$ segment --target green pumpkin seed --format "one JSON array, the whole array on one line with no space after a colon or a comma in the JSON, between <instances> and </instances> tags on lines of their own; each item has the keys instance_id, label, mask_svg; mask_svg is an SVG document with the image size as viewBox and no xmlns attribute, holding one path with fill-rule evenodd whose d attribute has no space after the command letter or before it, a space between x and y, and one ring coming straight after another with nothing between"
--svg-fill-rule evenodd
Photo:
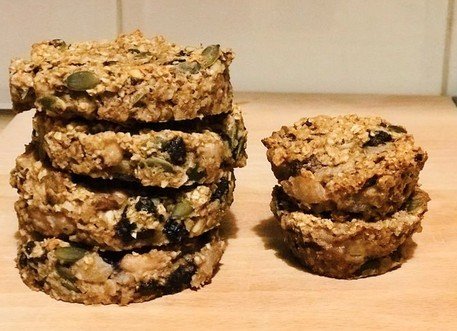
<instances>
[{"instance_id":1,"label":"green pumpkin seed","mask_svg":"<svg viewBox=\"0 0 457 331\"><path fill-rule=\"evenodd\" d=\"M201 68L200 64L198 62L194 61L192 62L182 62L178 64L178 68L182 71L192 73L190 74L195 74L199 72Z\"/></svg>"},{"instance_id":2,"label":"green pumpkin seed","mask_svg":"<svg viewBox=\"0 0 457 331\"><path fill-rule=\"evenodd\" d=\"M201 171L199 171L199 166L197 163L194 168L189 169L186 173L190 181L198 182L199 181L206 176L206 170L204 169Z\"/></svg>"},{"instance_id":3,"label":"green pumpkin seed","mask_svg":"<svg viewBox=\"0 0 457 331\"><path fill-rule=\"evenodd\" d=\"M38 105L42 107L40 108L45 111L50 111L63 110L67 107L64 101L58 97L53 95L49 95L51 96L45 96L37 100Z\"/></svg>"},{"instance_id":4,"label":"green pumpkin seed","mask_svg":"<svg viewBox=\"0 0 457 331\"><path fill-rule=\"evenodd\" d=\"M247 137L243 136L245 137L240 138L239 142L236 149L233 154L234 160L238 160L242 153L245 149L245 146L247 141Z\"/></svg>"},{"instance_id":5,"label":"green pumpkin seed","mask_svg":"<svg viewBox=\"0 0 457 331\"><path fill-rule=\"evenodd\" d=\"M189 202L185 200L183 200L176 205L172 213L172 217L176 219L183 218L189 215L193 212L194 209L193 208Z\"/></svg>"},{"instance_id":6,"label":"green pumpkin seed","mask_svg":"<svg viewBox=\"0 0 457 331\"><path fill-rule=\"evenodd\" d=\"M230 142L229 140L230 146L231 148L235 148L237 146L238 142L238 127L236 124L233 129L230 132Z\"/></svg>"},{"instance_id":7,"label":"green pumpkin seed","mask_svg":"<svg viewBox=\"0 0 457 331\"><path fill-rule=\"evenodd\" d=\"M80 71L72 74L67 77L66 81L66 85L70 90L77 91L83 91L91 89L97 86L100 81L98 77L92 72L88 71Z\"/></svg>"},{"instance_id":8,"label":"green pumpkin seed","mask_svg":"<svg viewBox=\"0 0 457 331\"><path fill-rule=\"evenodd\" d=\"M22 90L21 95L21 100L23 101L27 99L31 96L31 91L34 91L30 88L24 88L26 89Z\"/></svg>"},{"instance_id":9,"label":"green pumpkin seed","mask_svg":"<svg viewBox=\"0 0 457 331\"><path fill-rule=\"evenodd\" d=\"M62 278L71 282L73 282L77 280L77 278L71 273L70 269L61 265L56 265L56 271L58 275Z\"/></svg>"},{"instance_id":10,"label":"green pumpkin seed","mask_svg":"<svg viewBox=\"0 0 457 331\"><path fill-rule=\"evenodd\" d=\"M76 247L71 246L67 247L60 247L55 250L55 254L57 259L63 264L70 264L75 262L82 258L85 254L86 250Z\"/></svg>"},{"instance_id":11,"label":"green pumpkin seed","mask_svg":"<svg viewBox=\"0 0 457 331\"><path fill-rule=\"evenodd\" d=\"M49 45L54 47L60 50L63 50L67 48L67 44L61 39L54 39L48 42Z\"/></svg>"},{"instance_id":12,"label":"green pumpkin seed","mask_svg":"<svg viewBox=\"0 0 457 331\"><path fill-rule=\"evenodd\" d=\"M163 168L164 171L169 172L173 172L173 165L167 161L158 157L150 156L150 157L139 163L141 168L150 167L158 167L156 166Z\"/></svg>"},{"instance_id":13,"label":"green pumpkin seed","mask_svg":"<svg viewBox=\"0 0 457 331\"><path fill-rule=\"evenodd\" d=\"M203 68L207 68L214 64L219 57L220 53L220 45L210 45L204 49L201 55L202 57L200 61L200 62L203 67Z\"/></svg>"},{"instance_id":14,"label":"green pumpkin seed","mask_svg":"<svg viewBox=\"0 0 457 331\"><path fill-rule=\"evenodd\" d=\"M398 133L407 133L406 129L401 126L394 125L390 125L386 128L388 128L388 130Z\"/></svg>"},{"instance_id":15,"label":"green pumpkin seed","mask_svg":"<svg viewBox=\"0 0 457 331\"><path fill-rule=\"evenodd\" d=\"M412 212L418 208L421 205L421 201L418 199L414 199L414 197L412 197L407 201L406 205L406 209L408 212Z\"/></svg>"},{"instance_id":16,"label":"green pumpkin seed","mask_svg":"<svg viewBox=\"0 0 457 331\"><path fill-rule=\"evenodd\" d=\"M142 102L141 101L146 95L146 93L144 93L140 92L133 96L132 101L132 105L135 107L141 106Z\"/></svg>"}]
</instances>

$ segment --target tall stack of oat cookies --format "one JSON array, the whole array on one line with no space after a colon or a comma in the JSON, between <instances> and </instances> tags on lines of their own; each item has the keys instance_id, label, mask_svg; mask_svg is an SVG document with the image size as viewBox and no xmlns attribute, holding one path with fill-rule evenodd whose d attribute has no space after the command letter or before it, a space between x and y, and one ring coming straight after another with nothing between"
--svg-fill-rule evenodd
<instances>
[{"instance_id":1,"label":"tall stack of oat cookies","mask_svg":"<svg viewBox=\"0 0 457 331\"><path fill-rule=\"evenodd\" d=\"M188 288L198 288L211 280L226 245L218 235L218 227L233 200L235 181L233 169L247 164L245 151L247 135L239 108L233 105L229 69L234 54L215 45L204 47L180 47L159 37L149 40L137 31L110 42L88 42L68 44L61 40L53 40L33 45L30 60L13 60L10 69L11 94L15 111L37 108L33 121L32 142L18 159L11 176L11 185L18 189L19 199L15 205L19 221L20 242L17 263L23 281L31 288L43 291L58 299L89 304L141 302Z\"/></svg>"},{"instance_id":2,"label":"tall stack of oat cookies","mask_svg":"<svg viewBox=\"0 0 457 331\"><path fill-rule=\"evenodd\" d=\"M281 225L287 245L297 258L314 273L337 278L356 278L382 274L402 264L411 254L412 234L421 230L421 221L427 209L428 195L418 187L418 177L428 156L420 147L415 146L413 137L401 126L393 125L382 119L347 115L337 117L321 116L301 119L292 126L284 127L263 140L272 169L280 185L274 188L271 209Z\"/></svg>"}]
</instances>

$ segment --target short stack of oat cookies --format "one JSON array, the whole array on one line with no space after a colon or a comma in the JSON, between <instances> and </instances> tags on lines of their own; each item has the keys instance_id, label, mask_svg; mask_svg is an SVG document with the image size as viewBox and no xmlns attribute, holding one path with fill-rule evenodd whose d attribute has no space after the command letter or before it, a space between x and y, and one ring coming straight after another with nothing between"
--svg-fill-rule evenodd
<instances>
[{"instance_id":1,"label":"short stack of oat cookies","mask_svg":"<svg viewBox=\"0 0 457 331\"><path fill-rule=\"evenodd\" d=\"M402 264L411 254L413 232L420 232L422 218L427 209L428 195L418 187L418 177L428 156L420 147L415 146L413 137L401 126L393 125L382 119L347 115L337 117L321 116L301 119L292 126L284 127L263 140L272 169L281 186L274 187L271 208L281 225L287 245L297 258L312 272L336 278L356 278L382 274Z\"/></svg>"},{"instance_id":2,"label":"short stack of oat cookies","mask_svg":"<svg viewBox=\"0 0 457 331\"><path fill-rule=\"evenodd\" d=\"M225 247L224 240L218 236L218 227L233 200L235 181L233 168L245 166L247 157L245 150L247 134L239 108L233 105L229 69L234 54L215 45L204 47L180 47L159 37L149 40L137 31L110 42L85 42L68 45L63 40L53 40L33 45L30 60L13 60L10 69L11 94L15 110L37 109L33 122L32 142L18 159L11 175L11 185L18 189L19 199L15 205L19 221L20 242L17 263L23 281L31 288L43 291L58 299L88 304L141 302L188 288L198 288L211 280Z\"/></svg>"}]
</instances>

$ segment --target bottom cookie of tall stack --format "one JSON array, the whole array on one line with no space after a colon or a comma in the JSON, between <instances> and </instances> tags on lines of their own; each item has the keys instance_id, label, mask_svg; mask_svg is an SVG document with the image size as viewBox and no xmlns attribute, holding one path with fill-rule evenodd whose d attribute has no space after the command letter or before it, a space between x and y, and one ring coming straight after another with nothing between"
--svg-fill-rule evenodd
<instances>
[{"instance_id":1,"label":"bottom cookie of tall stack","mask_svg":"<svg viewBox=\"0 0 457 331\"><path fill-rule=\"evenodd\" d=\"M217 229L195 239L189 239L181 244L152 249L143 249L139 251L125 251L117 252L100 250L95 247L82 247L58 238L41 238L20 230L21 235L17 261L21 277L26 285L35 290L43 291L56 299L87 304L107 304L116 303L122 305L130 303L147 301L157 297L178 292L190 287L195 289L199 288L210 281L217 267L225 247L225 243L218 236Z\"/></svg>"}]
</instances>

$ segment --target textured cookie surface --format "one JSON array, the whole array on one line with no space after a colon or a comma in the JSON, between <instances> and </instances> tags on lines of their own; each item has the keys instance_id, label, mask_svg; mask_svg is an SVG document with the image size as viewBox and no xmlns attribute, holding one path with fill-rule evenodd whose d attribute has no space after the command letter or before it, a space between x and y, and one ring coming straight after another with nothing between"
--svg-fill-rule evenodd
<instances>
[{"instance_id":1,"label":"textured cookie surface","mask_svg":"<svg viewBox=\"0 0 457 331\"><path fill-rule=\"evenodd\" d=\"M20 59L12 61L10 68L10 90L14 109L18 111L36 107L40 110L62 117L80 116L118 122L138 121L149 122L190 119L230 111L232 101L232 91L228 68L233 58L231 50L222 50L217 44L205 48L181 47L168 42L162 36L150 40L144 37L138 30L133 33L119 36L116 40L108 42L82 42L69 45L59 39L43 42L33 45L30 60Z\"/></svg>"},{"instance_id":2,"label":"textured cookie surface","mask_svg":"<svg viewBox=\"0 0 457 331\"><path fill-rule=\"evenodd\" d=\"M421 221L427 209L428 195L417 187L402 209L390 216L373 222L357 219L344 222L337 222L324 216L305 213L299 210L299 206L285 194L280 186L276 186L273 191L273 198L271 204L271 208L281 225L288 246L299 261L313 272L322 275L338 278L358 278L380 274L400 265L406 257L407 242L415 232L421 232Z\"/></svg>"},{"instance_id":3,"label":"textured cookie surface","mask_svg":"<svg viewBox=\"0 0 457 331\"><path fill-rule=\"evenodd\" d=\"M55 170L39 160L33 148L29 147L27 152L17 158L16 166L11 175L11 183L18 191L20 197L15 206L19 221L20 227L31 232L35 231L47 236L64 236L73 241L112 250L123 250L154 245L156 246L180 242L190 237L196 237L219 225L232 202L235 179L232 172L224 172L219 181L209 185L199 185L183 189L146 189L141 187L121 185L115 182L94 180L88 181L77 179L68 174Z\"/></svg>"},{"instance_id":4,"label":"textured cookie surface","mask_svg":"<svg viewBox=\"0 0 457 331\"><path fill-rule=\"evenodd\" d=\"M152 129L143 127L124 127L106 122L93 123L86 121L65 121L38 114L34 117L35 142L48 156L54 167L74 173L87 175L98 178L119 178L138 181L144 186L177 187L199 183L211 183L217 181L222 173L221 168L243 167L246 163L246 148L247 134L240 109L236 106L233 111L227 114L219 115L201 120L183 121L161 125Z\"/></svg>"},{"instance_id":5,"label":"textured cookie surface","mask_svg":"<svg viewBox=\"0 0 457 331\"><path fill-rule=\"evenodd\" d=\"M58 300L88 304L116 304L125 305L132 302L144 302L168 294L176 293L188 288L197 289L210 281L217 267L225 247L225 243L218 236L216 232L212 232L196 239L190 239L180 245L168 246L158 249L153 249L138 251L113 252L77 246L70 242L55 238L40 239L32 236L22 231L18 253L17 264L21 277L26 285L35 290L43 291Z\"/></svg>"},{"instance_id":6,"label":"textured cookie surface","mask_svg":"<svg viewBox=\"0 0 457 331\"><path fill-rule=\"evenodd\" d=\"M274 173L287 194L297 200L303 210L320 213L325 211L331 212L333 218L344 217L349 213L354 217L361 217L367 219L377 218L392 214L399 209L412 193L417 183L419 173L427 158L427 154L419 147L415 146L413 137L401 126L392 125L381 118L360 117L355 114L335 117L321 116L302 119L289 127L283 127L269 137L262 140L267 149L267 157L271 164Z\"/></svg>"}]
</instances>

